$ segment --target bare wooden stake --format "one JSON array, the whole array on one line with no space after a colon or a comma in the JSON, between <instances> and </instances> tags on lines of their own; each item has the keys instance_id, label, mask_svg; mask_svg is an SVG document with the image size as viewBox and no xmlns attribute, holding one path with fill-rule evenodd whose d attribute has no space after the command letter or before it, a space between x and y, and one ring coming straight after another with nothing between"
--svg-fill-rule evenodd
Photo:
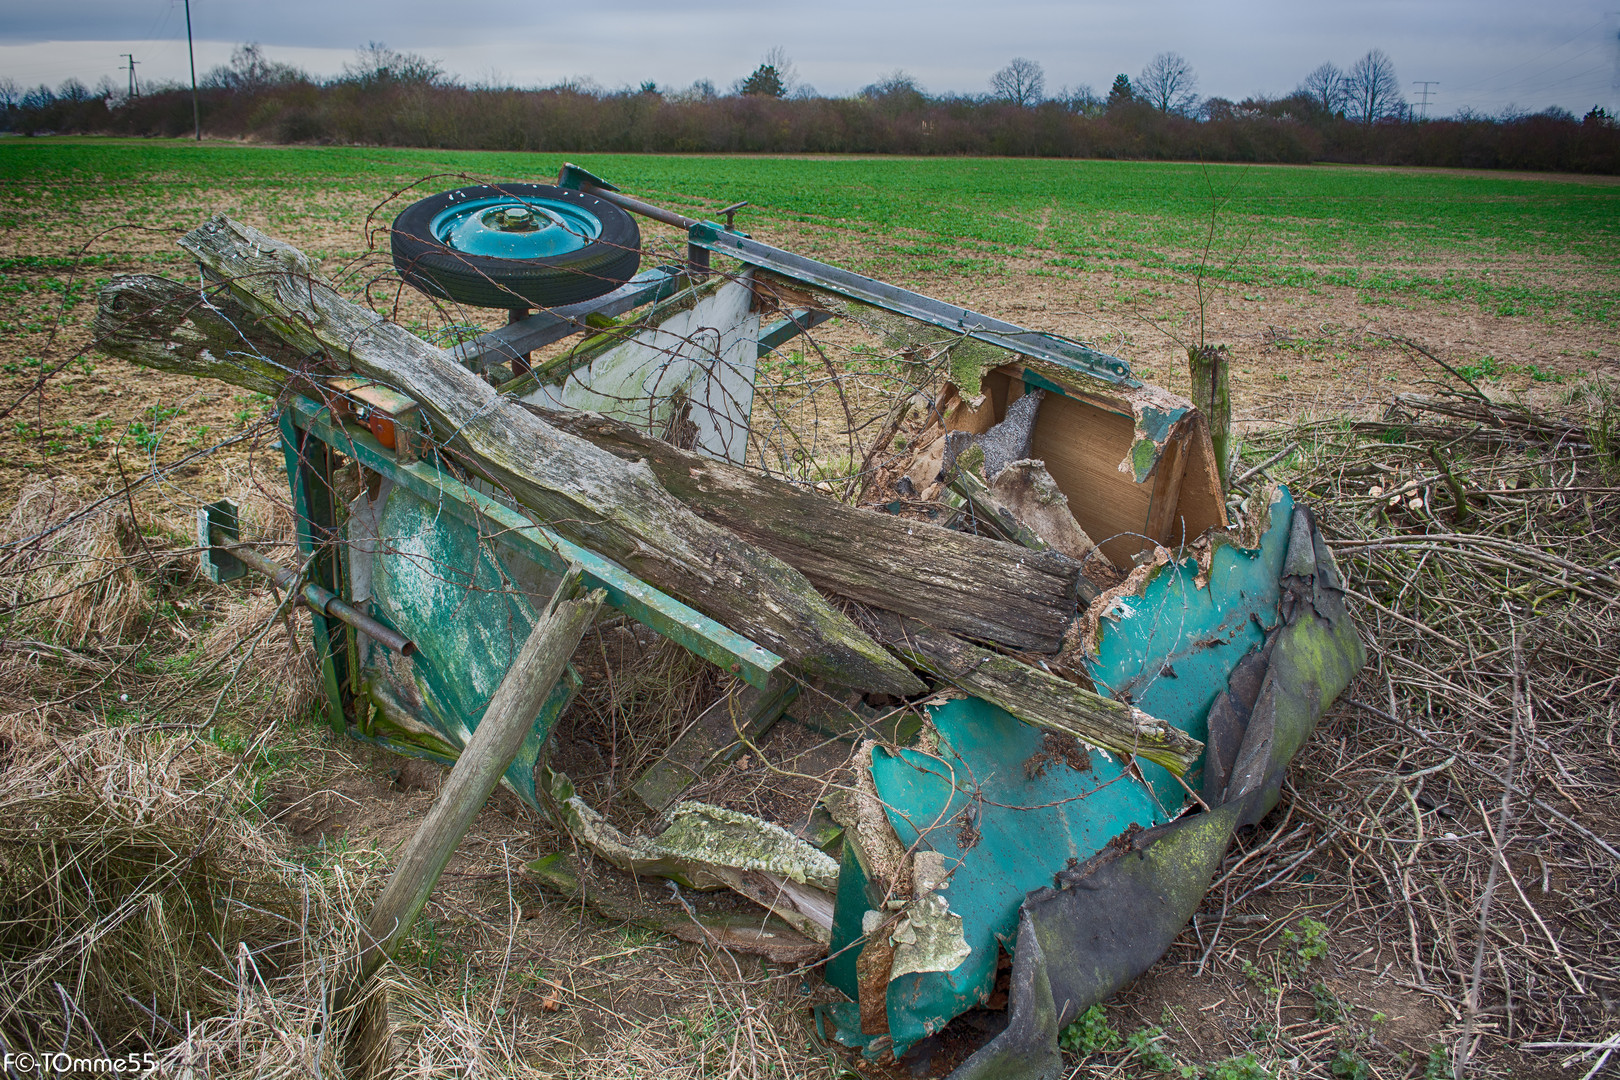
<instances>
[{"instance_id":1,"label":"bare wooden stake","mask_svg":"<svg viewBox=\"0 0 1620 1080\"><path fill-rule=\"evenodd\" d=\"M563 579L489 703L423 823L406 847L366 924L355 978L340 994L333 1011L339 1013L363 999L374 975L408 934L447 863L517 753L534 720L606 595L600 589L578 598L581 576L574 568ZM377 1038L376 1012L385 1006L373 997L352 1030L374 1045Z\"/></svg>"},{"instance_id":2,"label":"bare wooden stake","mask_svg":"<svg viewBox=\"0 0 1620 1080\"><path fill-rule=\"evenodd\" d=\"M1230 358L1227 347L1219 345L1202 345L1187 349L1192 388L1191 397L1196 407L1204 414L1208 424L1223 492L1229 490L1231 414L1229 380Z\"/></svg>"}]
</instances>

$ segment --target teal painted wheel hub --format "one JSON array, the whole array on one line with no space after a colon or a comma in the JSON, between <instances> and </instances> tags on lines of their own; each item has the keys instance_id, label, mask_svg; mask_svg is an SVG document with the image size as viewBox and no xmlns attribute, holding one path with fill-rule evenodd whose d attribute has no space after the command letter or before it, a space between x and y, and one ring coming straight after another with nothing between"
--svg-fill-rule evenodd
<instances>
[{"instance_id":1,"label":"teal painted wheel hub","mask_svg":"<svg viewBox=\"0 0 1620 1080\"><path fill-rule=\"evenodd\" d=\"M495 197L458 204L436 215L429 226L434 238L453 251L468 255L516 259L541 259L580 250L597 240L603 229L597 216L581 207L546 198Z\"/></svg>"}]
</instances>

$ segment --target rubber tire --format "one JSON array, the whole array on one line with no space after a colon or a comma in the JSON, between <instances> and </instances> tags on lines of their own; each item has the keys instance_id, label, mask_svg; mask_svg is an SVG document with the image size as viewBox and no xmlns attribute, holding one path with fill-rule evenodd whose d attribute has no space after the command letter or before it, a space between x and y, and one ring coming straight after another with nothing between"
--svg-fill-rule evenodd
<instances>
[{"instance_id":1,"label":"rubber tire","mask_svg":"<svg viewBox=\"0 0 1620 1080\"><path fill-rule=\"evenodd\" d=\"M640 231L634 219L618 206L582 192L549 185L510 183L497 186L475 185L444 192L411 204L395 218L390 236L394 266L409 284L430 296L479 307L513 309L524 306L550 308L585 301L616 290L637 273L640 265ZM595 215L602 227L600 237L579 250L539 259L514 259L463 254L452 250L433 237L429 226L437 215L459 202L502 195L542 197L568 201Z\"/></svg>"}]
</instances>

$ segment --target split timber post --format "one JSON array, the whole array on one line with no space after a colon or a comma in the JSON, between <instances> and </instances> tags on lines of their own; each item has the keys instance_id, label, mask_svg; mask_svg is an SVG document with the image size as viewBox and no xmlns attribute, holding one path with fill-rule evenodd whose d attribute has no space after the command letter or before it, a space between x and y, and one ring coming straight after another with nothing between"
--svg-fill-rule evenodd
<instances>
[{"instance_id":1,"label":"split timber post","mask_svg":"<svg viewBox=\"0 0 1620 1080\"><path fill-rule=\"evenodd\" d=\"M581 572L573 567L564 577L493 696L421 826L405 848L398 865L374 907L363 933L356 976L334 1002L334 1013L340 1013L363 999L372 977L410 931L448 861L515 756L530 727L606 595L597 589L580 598ZM386 1036L385 1003L372 999L352 1031L349 1050L373 1051L387 1044L376 1032ZM362 1063L362 1072L375 1071Z\"/></svg>"},{"instance_id":2,"label":"split timber post","mask_svg":"<svg viewBox=\"0 0 1620 1080\"><path fill-rule=\"evenodd\" d=\"M1196 408L1203 412L1207 420L1223 493L1229 490L1230 468L1231 401L1229 385L1230 353L1225 345L1198 345L1187 349L1191 382L1191 398Z\"/></svg>"}]
</instances>

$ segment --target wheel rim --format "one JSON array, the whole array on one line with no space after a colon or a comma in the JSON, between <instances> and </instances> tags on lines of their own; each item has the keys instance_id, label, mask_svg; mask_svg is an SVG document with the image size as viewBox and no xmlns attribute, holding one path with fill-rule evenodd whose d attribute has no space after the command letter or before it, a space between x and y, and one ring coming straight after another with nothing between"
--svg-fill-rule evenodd
<instances>
[{"instance_id":1,"label":"wheel rim","mask_svg":"<svg viewBox=\"0 0 1620 1080\"><path fill-rule=\"evenodd\" d=\"M603 228L596 215L576 205L548 198L507 196L503 195L456 204L435 216L429 226L434 238L450 249L468 255L518 259L537 259L565 254L585 248L599 237Z\"/></svg>"}]
</instances>

